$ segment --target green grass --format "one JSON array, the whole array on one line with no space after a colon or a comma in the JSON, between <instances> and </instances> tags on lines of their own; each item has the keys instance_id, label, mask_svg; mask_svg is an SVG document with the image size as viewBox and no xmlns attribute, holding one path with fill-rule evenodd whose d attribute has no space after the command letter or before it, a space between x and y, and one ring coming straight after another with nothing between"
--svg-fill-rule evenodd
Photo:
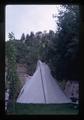
<instances>
[{"instance_id":1,"label":"green grass","mask_svg":"<svg viewBox=\"0 0 84 120\"><path fill-rule=\"evenodd\" d=\"M78 113L78 109L74 108L74 105L72 104L20 104L16 103L15 105L15 109L14 111L11 107L8 114L24 115L36 115L34 114L43 115L41 114L45 115L43 114L50 115L77 115Z\"/></svg>"}]
</instances>

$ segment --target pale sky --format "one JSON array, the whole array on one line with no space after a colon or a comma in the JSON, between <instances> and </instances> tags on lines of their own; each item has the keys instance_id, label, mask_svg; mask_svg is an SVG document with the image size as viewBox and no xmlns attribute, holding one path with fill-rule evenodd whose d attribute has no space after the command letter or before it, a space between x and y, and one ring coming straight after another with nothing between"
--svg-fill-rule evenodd
<instances>
[{"instance_id":1,"label":"pale sky","mask_svg":"<svg viewBox=\"0 0 84 120\"><path fill-rule=\"evenodd\" d=\"M48 32L50 30L56 31L57 26L56 25L55 21L52 16L53 14L57 14L58 13L58 9L56 9L60 6L58 5L7 5L5 9L5 38L6 42L8 38L8 33L11 32L13 32L15 36L16 39L20 39L20 38L22 34L23 33L27 34L28 33L29 35L32 30L35 33L39 31L42 31L42 33L45 29Z\"/></svg>"}]
</instances>

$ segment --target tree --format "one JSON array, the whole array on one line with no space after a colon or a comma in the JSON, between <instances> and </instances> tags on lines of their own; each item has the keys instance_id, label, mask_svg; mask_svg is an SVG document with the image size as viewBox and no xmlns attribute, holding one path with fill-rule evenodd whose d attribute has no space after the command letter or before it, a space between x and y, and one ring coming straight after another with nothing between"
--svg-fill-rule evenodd
<instances>
[{"instance_id":1,"label":"tree","mask_svg":"<svg viewBox=\"0 0 84 120\"><path fill-rule=\"evenodd\" d=\"M57 31L55 39L53 39L53 47L50 47L49 53L48 54L50 58L51 56L51 62L52 66L54 66L55 71L54 72L54 76L56 73L56 77L59 79L65 79L63 78L70 79L76 79L78 78L79 80L79 75L77 69L79 69L79 63L77 62L75 66L75 64L74 60L80 61L79 60L79 22L80 24L79 19L79 6L75 5L63 5L63 10L65 7L65 11L62 10L62 8L59 12L59 15L57 16L58 18L58 31ZM73 69L75 70L73 75ZM76 68L76 65L77 65L78 68ZM52 56L53 54L53 58Z\"/></svg>"},{"instance_id":2,"label":"tree","mask_svg":"<svg viewBox=\"0 0 84 120\"><path fill-rule=\"evenodd\" d=\"M10 84L9 85L9 106L13 107L14 110L14 108L15 102L18 94L20 90L20 82L17 75L16 70L16 51L15 47L13 43L13 41L7 41L6 44L6 56L8 60L8 65L7 76L6 80L7 78L7 82L8 80ZM12 105L14 106L11 106Z\"/></svg>"},{"instance_id":3,"label":"tree","mask_svg":"<svg viewBox=\"0 0 84 120\"><path fill-rule=\"evenodd\" d=\"M38 32L36 32L36 38L39 39L42 37L42 32L40 31Z\"/></svg>"},{"instance_id":4,"label":"tree","mask_svg":"<svg viewBox=\"0 0 84 120\"><path fill-rule=\"evenodd\" d=\"M25 40L28 41L29 39L29 34L27 34Z\"/></svg>"},{"instance_id":5,"label":"tree","mask_svg":"<svg viewBox=\"0 0 84 120\"><path fill-rule=\"evenodd\" d=\"M29 34L26 35L25 44L27 44L27 46L31 46L32 42L31 37L30 38Z\"/></svg>"},{"instance_id":6,"label":"tree","mask_svg":"<svg viewBox=\"0 0 84 120\"><path fill-rule=\"evenodd\" d=\"M30 38L33 39L34 39L34 33L32 31L30 34Z\"/></svg>"},{"instance_id":7,"label":"tree","mask_svg":"<svg viewBox=\"0 0 84 120\"><path fill-rule=\"evenodd\" d=\"M23 33L21 37L21 40L24 44L25 40L25 34Z\"/></svg>"},{"instance_id":8,"label":"tree","mask_svg":"<svg viewBox=\"0 0 84 120\"><path fill-rule=\"evenodd\" d=\"M12 32L8 34L9 40L14 40L15 38L14 33Z\"/></svg>"}]
</instances>

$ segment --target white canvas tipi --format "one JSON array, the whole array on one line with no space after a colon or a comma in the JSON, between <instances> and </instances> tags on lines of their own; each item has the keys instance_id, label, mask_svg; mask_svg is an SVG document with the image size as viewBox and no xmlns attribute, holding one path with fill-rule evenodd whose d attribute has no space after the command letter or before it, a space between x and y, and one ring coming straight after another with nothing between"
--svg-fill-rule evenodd
<instances>
[{"instance_id":1,"label":"white canvas tipi","mask_svg":"<svg viewBox=\"0 0 84 120\"><path fill-rule=\"evenodd\" d=\"M28 80L27 80L25 84L21 90L21 91L17 99L17 102L20 103L42 103L46 104L47 102L47 104L54 103L69 103L71 102L69 98L66 97L64 93L61 89L56 81L52 76L49 68L47 64L44 63L39 60L37 64L37 68L35 72L32 77Z\"/></svg>"}]
</instances>

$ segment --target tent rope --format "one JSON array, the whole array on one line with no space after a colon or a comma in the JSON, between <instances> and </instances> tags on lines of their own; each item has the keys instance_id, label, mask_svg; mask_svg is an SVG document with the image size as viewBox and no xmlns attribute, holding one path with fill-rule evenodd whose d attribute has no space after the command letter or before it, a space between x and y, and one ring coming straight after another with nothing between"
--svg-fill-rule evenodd
<instances>
[{"instance_id":1,"label":"tent rope","mask_svg":"<svg viewBox=\"0 0 84 120\"><path fill-rule=\"evenodd\" d=\"M42 76L41 67L40 68L41 78L43 90L44 98L46 104L46 98L45 93L43 80Z\"/></svg>"}]
</instances>

